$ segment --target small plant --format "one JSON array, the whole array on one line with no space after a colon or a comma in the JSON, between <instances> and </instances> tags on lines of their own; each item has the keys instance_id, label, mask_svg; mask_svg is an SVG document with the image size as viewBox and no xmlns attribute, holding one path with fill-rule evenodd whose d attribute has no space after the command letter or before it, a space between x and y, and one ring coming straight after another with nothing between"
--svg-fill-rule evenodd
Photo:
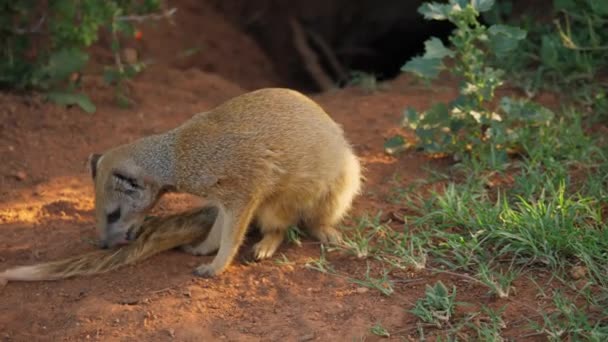
<instances>
[{"instance_id":1,"label":"small plant","mask_svg":"<svg viewBox=\"0 0 608 342\"><path fill-rule=\"evenodd\" d=\"M326 256L326 248L324 245L320 245L320 249L321 253L319 258L310 260L305 264L305 267L318 271L322 273L328 273L332 274L336 273L334 269L327 259Z\"/></svg>"},{"instance_id":2,"label":"small plant","mask_svg":"<svg viewBox=\"0 0 608 342\"><path fill-rule=\"evenodd\" d=\"M477 313L469 320L467 325L477 333L477 337L479 341L498 342L506 341L501 335L501 331L506 328L506 324L502 318L502 314L506 308L505 306L498 310L493 310L483 305L481 312L482 316Z\"/></svg>"},{"instance_id":3,"label":"small plant","mask_svg":"<svg viewBox=\"0 0 608 342\"><path fill-rule=\"evenodd\" d=\"M112 40L111 47L115 57L115 66L106 72L106 81L117 84L118 98L126 102L125 91L121 84L122 79L131 77L141 70L143 65L139 63L123 64L120 55L120 34L140 40L141 34L132 23L145 20L147 14L158 10L161 3L157 0L146 0L142 1L128 0L101 1L89 0L76 1L72 0L58 0L50 2L43 2L28 0L17 0L0 4L0 44L4 47L0 53L0 87L17 90L34 90L44 92L48 100L64 105L77 105L87 112L94 112L96 108L86 95L79 91L81 76L88 61L87 48L97 41L100 31L105 28L109 28Z\"/></svg>"},{"instance_id":4,"label":"small plant","mask_svg":"<svg viewBox=\"0 0 608 342\"><path fill-rule=\"evenodd\" d=\"M391 336L387 329L383 327L380 323L376 323L370 330L374 335L382 337L387 337L387 338Z\"/></svg>"},{"instance_id":5,"label":"small plant","mask_svg":"<svg viewBox=\"0 0 608 342\"><path fill-rule=\"evenodd\" d=\"M433 324L440 328L447 326L454 313L456 304L455 300L456 294L456 289L454 286L451 294L445 285L440 281L433 286L427 285L424 297L417 300L414 308L410 312L420 318L423 322Z\"/></svg>"},{"instance_id":6,"label":"small plant","mask_svg":"<svg viewBox=\"0 0 608 342\"><path fill-rule=\"evenodd\" d=\"M484 284L490 288L491 292L495 294L500 298L508 298L510 294L513 290L512 284L514 280L519 276L519 272L515 272L509 269L503 272L498 272L490 269L486 263L479 263L479 273L478 277Z\"/></svg>"},{"instance_id":7,"label":"small plant","mask_svg":"<svg viewBox=\"0 0 608 342\"><path fill-rule=\"evenodd\" d=\"M374 239L379 236L385 236L387 229L384 225L380 223L380 217L382 216L382 212L378 212L373 218L366 215L359 218L356 226L350 229L351 233L344 236L343 241L343 248L357 256L357 258L364 259L372 255L375 251L373 244Z\"/></svg>"},{"instance_id":8,"label":"small plant","mask_svg":"<svg viewBox=\"0 0 608 342\"><path fill-rule=\"evenodd\" d=\"M304 234L301 229L297 226L290 226L288 230L287 231L286 237L288 242L296 245L299 247L302 245L301 238Z\"/></svg>"},{"instance_id":9,"label":"small plant","mask_svg":"<svg viewBox=\"0 0 608 342\"><path fill-rule=\"evenodd\" d=\"M553 293L553 303L557 310L550 314L546 313L543 314L543 321L542 325L531 321L532 327L538 332L546 335L550 341L577 340L598 341L606 341L608 338L608 325L604 319L594 319L578 307L569 299L560 292ZM605 317L608 312L604 309L603 316Z\"/></svg>"},{"instance_id":10,"label":"small plant","mask_svg":"<svg viewBox=\"0 0 608 342\"><path fill-rule=\"evenodd\" d=\"M358 86L368 92L375 92L379 86L378 81L376 75L360 71L352 71L350 74L350 79L347 84L353 86Z\"/></svg>"},{"instance_id":11,"label":"small plant","mask_svg":"<svg viewBox=\"0 0 608 342\"><path fill-rule=\"evenodd\" d=\"M364 280L355 279L351 279L351 283L352 282L359 285L378 290L378 291L387 296L390 296L394 291L391 281L388 276L388 271L384 270L382 276L379 278L375 278L370 275L370 267L368 262L366 273Z\"/></svg>"},{"instance_id":12,"label":"small plant","mask_svg":"<svg viewBox=\"0 0 608 342\"><path fill-rule=\"evenodd\" d=\"M281 257L274 260L277 265L286 265L291 266L295 264L296 263L292 261L288 259L288 258L285 254L281 253Z\"/></svg>"},{"instance_id":13,"label":"small plant","mask_svg":"<svg viewBox=\"0 0 608 342\"><path fill-rule=\"evenodd\" d=\"M498 167L506 162L508 153L518 152L521 144L520 128L545 124L552 119L553 113L537 104L505 97L494 110L488 108L494 99L496 89L503 84L504 71L490 66L488 54L498 57L505 56L514 51L518 45L526 36L526 32L519 28L503 25L483 26L478 19L480 13L490 10L494 4L494 0L450 0L447 5L433 2L423 4L418 10L426 19L437 20L448 20L457 27L449 39L453 48L446 47L440 39L433 37L425 42L425 55L413 58L402 67L403 71L412 73L428 81L436 78L442 70L447 69L444 60L450 59L453 64L449 70L461 80L459 97L449 103L436 103L426 112L419 112L412 108L407 108L403 121L404 126L414 130L418 139L418 147L430 153L450 154L459 160L470 154L475 158L486 160L490 167Z\"/></svg>"},{"instance_id":14,"label":"small plant","mask_svg":"<svg viewBox=\"0 0 608 342\"><path fill-rule=\"evenodd\" d=\"M384 242L382 249L385 253L379 253L376 258L387 263L392 266L401 269L412 267L416 270L421 270L426 268L428 253L425 248L425 246L428 242L425 237L414 234L407 234L393 232L388 234Z\"/></svg>"}]
</instances>

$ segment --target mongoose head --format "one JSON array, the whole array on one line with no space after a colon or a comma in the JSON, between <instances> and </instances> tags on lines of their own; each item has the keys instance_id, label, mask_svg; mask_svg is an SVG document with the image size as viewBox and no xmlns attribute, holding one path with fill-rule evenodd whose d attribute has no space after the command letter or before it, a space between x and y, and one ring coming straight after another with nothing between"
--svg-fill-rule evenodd
<instances>
[{"instance_id":1,"label":"mongoose head","mask_svg":"<svg viewBox=\"0 0 608 342\"><path fill-rule=\"evenodd\" d=\"M101 248L108 248L127 243L135 238L131 233L138 231L145 218L147 213L154 205L158 199L165 190L149 177L144 172L133 160L119 151L115 150L100 154L95 153L89 156L89 166L95 189L95 205L96 225L99 235Z\"/></svg>"}]
</instances>

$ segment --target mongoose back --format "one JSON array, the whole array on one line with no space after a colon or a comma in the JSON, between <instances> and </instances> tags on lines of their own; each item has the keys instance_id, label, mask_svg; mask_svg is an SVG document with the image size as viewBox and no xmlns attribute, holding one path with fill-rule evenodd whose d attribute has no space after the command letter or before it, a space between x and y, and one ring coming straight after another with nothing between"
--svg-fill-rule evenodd
<instances>
[{"instance_id":1,"label":"mongoose back","mask_svg":"<svg viewBox=\"0 0 608 342\"><path fill-rule=\"evenodd\" d=\"M265 88L240 95L229 100L209 111L197 114L174 129L113 148L101 154L90 154L90 166L95 185L96 220L102 246L109 247L129 241L129 229L139 225L161 195L167 191L187 193L206 198L210 203L218 208L218 216L207 240L183 248L188 252L198 255L207 255L217 252L211 263L198 266L194 274L207 277L220 274L229 266L241 245L248 225L255 220L263 237L253 248L253 257L258 260L272 256L283 240L287 228L291 225L301 223L322 243L335 243L341 241L341 233L335 228L351 207L353 199L359 194L361 185L360 163L346 139L342 128L316 103L301 93L284 88Z\"/></svg>"},{"instance_id":2,"label":"mongoose back","mask_svg":"<svg viewBox=\"0 0 608 342\"><path fill-rule=\"evenodd\" d=\"M164 217L155 217L145 222L138 231L132 232L134 240L131 244L126 245L114 250L107 250L95 251L61 260L27 266L20 266L0 272L0 286L9 281L40 281L64 279L76 276L99 274L114 270L126 265L132 264L164 251L189 243L199 243L205 240L217 215L217 209L213 207L203 207Z\"/></svg>"}]
</instances>

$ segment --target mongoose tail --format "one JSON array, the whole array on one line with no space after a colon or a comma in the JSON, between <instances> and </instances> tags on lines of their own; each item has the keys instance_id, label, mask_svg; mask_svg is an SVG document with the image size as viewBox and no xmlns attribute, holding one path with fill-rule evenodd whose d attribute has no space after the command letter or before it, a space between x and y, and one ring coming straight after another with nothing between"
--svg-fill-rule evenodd
<instances>
[{"instance_id":1,"label":"mongoose tail","mask_svg":"<svg viewBox=\"0 0 608 342\"><path fill-rule=\"evenodd\" d=\"M137 238L131 243L114 250L99 250L77 256L56 261L27 266L20 266L6 270L0 274L0 286L10 281L46 281L64 279L72 277L99 274L114 270L120 267L137 262L164 251L186 244L199 243L205 240L217 216L217 209L213 207L203 207L163 217L155 217L145 222L135 234Z\"/></svg>"}]
</instances>

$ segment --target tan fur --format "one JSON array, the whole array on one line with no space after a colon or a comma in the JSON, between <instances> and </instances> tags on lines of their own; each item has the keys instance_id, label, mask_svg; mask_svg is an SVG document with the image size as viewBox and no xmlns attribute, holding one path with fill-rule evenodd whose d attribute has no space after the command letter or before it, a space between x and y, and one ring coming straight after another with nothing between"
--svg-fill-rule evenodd
<instances>
[{"instance_id":1,"label":"tan fur","mask_svg":"<svg viewBox=\"0 0 608 342\"><path fill-rule=\"evenodd\" d=\"M337 243L342 235L334 228L348 211L354 198L361 190L361 173L359 161L345 137L342 128L319 106L309 98L293 90L277 88L267 88L240 95L207 112L198 114L175 129L121 146L91 158L92 171L95 179L97 222L102 240L110 244L124 239L129 229L140 224L148 211L156 202L166 188L203 197L219 208L218 217L211 230L209 240L183 248L193 254L208 254L218 251L210 265L200 265L195 273L202 276L212 276L223 272L233 259L251 222L256 221L263 235L262 240L254 246L254 256L258 259L271 257L283 240L287 228L302 221L313 235L323 243ZM116 217L119 209L121 218L109 225L110 216Z\"/></svg>"},{"instance_id":2,"label":"tan fur","mask_svg":"<svg viewBox=\"0 0 608 342\"><path fill-rule=\"evenodd\" d=\"M217 215L217 209L213 207L203 207L165 217L155 217L145 222L136 234L136 239L132 243L111 251L96 251L58 261L29 266L21 266L9 269L0 273L0 284L4 284L8 281L40 281L64 279L76 276L99 274L114 270L120 267L137 262L164 251L189 243L195 243L205 240Z\"/></svg>"}]
</instances>

